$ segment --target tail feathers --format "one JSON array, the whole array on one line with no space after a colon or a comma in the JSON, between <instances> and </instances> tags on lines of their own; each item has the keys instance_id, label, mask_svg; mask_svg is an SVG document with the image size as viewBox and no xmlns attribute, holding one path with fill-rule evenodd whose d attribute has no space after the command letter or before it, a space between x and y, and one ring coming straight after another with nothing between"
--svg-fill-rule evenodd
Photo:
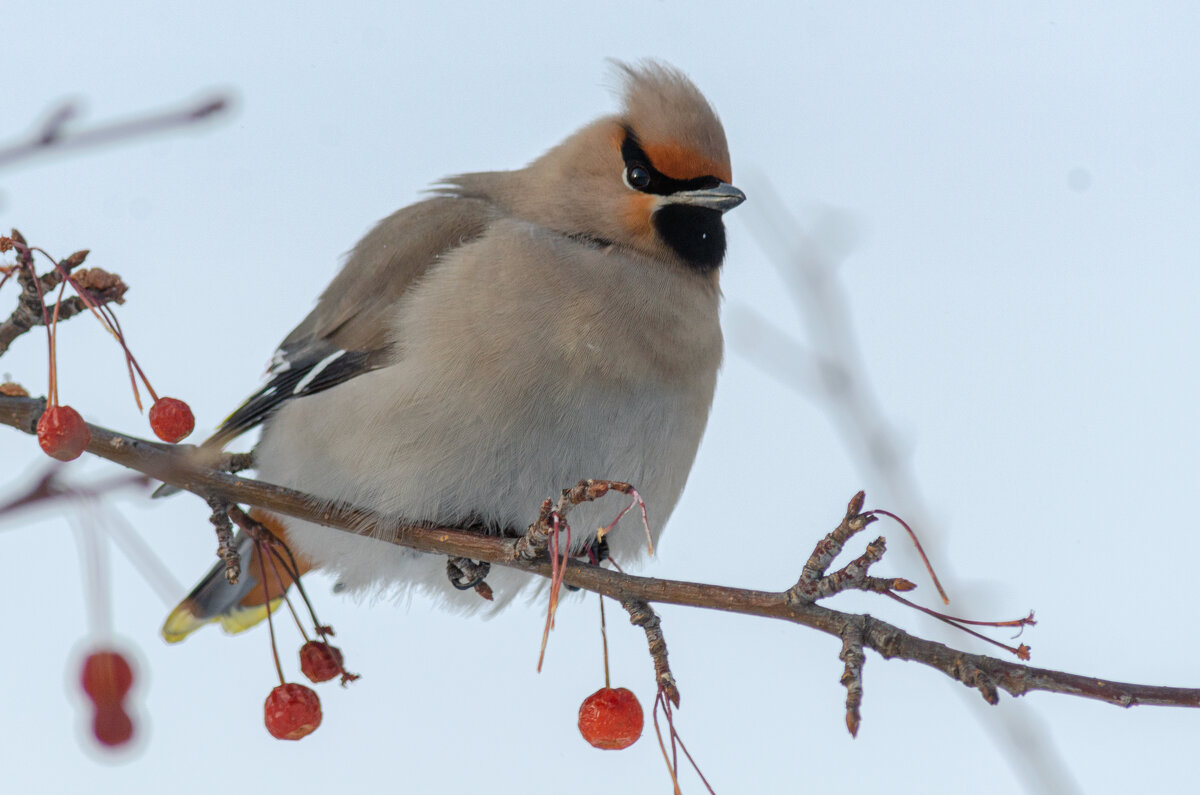
<instances>
[{"instance_id":1,"label":"tail feathers","mask_svg":"<svg viewBox=\"0 0 1200 795\"><path fill-rule=\"evenodd\" d=\"M241 575L237 584L231 586L226 579L224 562L218 562L183 601L169 614L161 629L162 636L168 643L177 643L206 624L217 622L227 633L234 634L247 630L263 620L283 602L282 594L293 580L277 563L268 562L266 566L271 587L264 589L260 581L261 566L258 560L258 549L252 538L241 533L235 539L241 564ZM276 517L256 510L250 513L253 517L267 526L279 537L286 538L282 524ZM304 559L299 559L300 575L311 568Z\"/></svg>"},{"instance_id":2,"label":"tail feathers","mask_svg":"<svg viewBox=\"0 0 1200 795\"><path fill-rule=\"evenodd\" d=\"M233 607L223 614L212 616L203 616L203 609L189 598L177 606L167 618L161 630L163 638L170 643L177 643L183 640L193 632L209 623L218 622L224 631L230 634L236 634L251 628L267 618L267 605L256 605L245 607ZM283 598L276 598L271 601L269 609L273 612L283 603Z\"/></svg>"}]
</instances>

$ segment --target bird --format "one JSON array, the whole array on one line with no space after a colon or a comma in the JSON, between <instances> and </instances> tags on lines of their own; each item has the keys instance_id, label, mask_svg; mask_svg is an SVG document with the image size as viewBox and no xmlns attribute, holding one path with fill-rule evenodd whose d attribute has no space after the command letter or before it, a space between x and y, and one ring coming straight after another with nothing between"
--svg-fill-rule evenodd
<instances>
[{"instance_id":1,"label":"bird","mask_svg":"<svg viewBox=\"0 0 1200 795\"><path fill-rule=\"evenodd\" d=\"M450 586L444 560L390 543L399 527L414 522L475 528L482 532L522 531L535 520L543 500L587 477L633 483L645 501L649 534L657 540L682 493L708 420L723 354L719 278L727 248L723 215L747 198L734 186L725 129L709 102L685 73L659 60L613 63L621 108L580 128L523 168L449 176L425 198L383 219L356 244L314 308L276 349L265 385L229 416L201 449L218 450L257 425L263 427L253 455L258 479L308 493L317 501L350 504L377 517L369 538L258 510L252 514L289 545L302 572L319 567L350 591L426 592L462 612L503 607L530 583L528 575L496 566L488 577L495 601ZM173 643L213 620L234 633L261 621L280 593L266 593L256 577L256 544L241 534L242 575L237 585L227 584L219 562L167 619L161 633ZM606 536L610 556L623 565L641 559L648 544L635 510ZM577 538L610 521L619 508L608 497L576 508L569 517Z\"/></svg>"}]
</instances>

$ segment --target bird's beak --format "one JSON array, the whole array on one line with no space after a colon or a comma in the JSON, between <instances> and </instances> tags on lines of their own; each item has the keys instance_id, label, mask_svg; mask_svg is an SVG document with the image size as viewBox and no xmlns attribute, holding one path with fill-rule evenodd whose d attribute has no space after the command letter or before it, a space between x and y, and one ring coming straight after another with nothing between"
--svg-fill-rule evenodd
<instances>
[{"instance_id":1,"label":"bird's beak","mask_svg":"<svg viewBox=\"0 0 1200 795\"><path fill-rule=\"evenodd\" d=\"M671 194L668 200L671 203L677 203L700 207L725 212L736 207L746 200L746 195L739 189L730 184L722 182L715 187L689 191L681 191Z\"/></svg>"}]
</instances>

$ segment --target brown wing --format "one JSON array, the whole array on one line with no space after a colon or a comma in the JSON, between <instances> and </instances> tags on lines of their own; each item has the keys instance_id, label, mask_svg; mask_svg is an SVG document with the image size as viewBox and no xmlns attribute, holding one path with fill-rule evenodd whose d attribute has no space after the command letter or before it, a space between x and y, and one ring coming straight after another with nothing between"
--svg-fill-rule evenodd
<instances>
[{"instance_id":1,"label":"brown wing","mask_svg":"<svg viewBox=\"0 0 1200 795\"><path fill-rule=\"evenodd\" d=\"M486 199L438 196L404 208L379 222L354 248L340 272L321 295L315 308L281 343L273 360L268 383L231 414L204 446L218 448L262 422L288 400L322 391L387 363L391 354L388 348L389 312L398 299L444 254L480 236L499 211Z\"/></svg>"}]
</instances>

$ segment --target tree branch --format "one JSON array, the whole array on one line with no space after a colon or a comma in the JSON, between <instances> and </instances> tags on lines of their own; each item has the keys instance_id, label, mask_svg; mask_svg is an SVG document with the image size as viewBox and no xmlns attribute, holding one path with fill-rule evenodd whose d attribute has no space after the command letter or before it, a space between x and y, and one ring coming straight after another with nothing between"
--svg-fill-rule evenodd
<instances>
[{"instance_id":1,"label":"tree branch","mask_svg":"<svg viewBox=\"0 0 1200 795\"><path fill-rule=\"evenodd\" d=\"M33 260L34 248L29 247L19 232L14 229L8 239L0 245L1 252L11 245L16 250L17 264L15 268L16 278L22 290L16 308L7 319L0 323L0 355L4 354L16 339L36 326L45 325L48 319L56 317L60 323L95 306L123 303L128 287L119 276L97 268L84 269L70 275L88 256L89 250L78 251L63 259L52 269L40 276L36 275ZM44 305L44 298L62 283L68 277L79 294L64 298L56 304Z\"/></svg>"},{"instance_id":2,"label":"tree branch","mask_svg":"<svg viewBox=\"0 0 1200 795\"><path fill-rule=\"evenodd\" d=\"M1148 705L1200 707L1200 689L1131 684L1039 668L965 652L912 635L880 619L830 609L789 593L762 591L629 575L569 560L563 574L564 583L611 597L624 604L629 602L664 603L780 619L815 629L849 643L847 669L856 688L861 686L861 666L853 658L861 632L861 647L872 649L885 658L918 662L980 692L989 703L997 703L1000 690L1017 697L1035 691L1065 694L1123 706ZM90 424L92 439L87 449L91 453L208 499L213 497L257 507L355 534L370 535L377 517L350 506L326 504L301 492L220 472L196 462L191 448L154 443ZM527 561L518 552L519 540L446 527L404 526L394 542L418 551L479 560L550 578L551 565L544 555ZM0 397L0 421L32 435L46 402L42 399ZM855 498L848 513L856 514L861 505ZM822 558L815 569L829 563Z\"/></svg>"},{"instance_id":3,"label":"tree branch","mask_svg":"<svg viewBox=\"0 0 1200 795\"><path fill-rule=\"evenodd\" d=\"M230 104L229 98L218 94L176 110L156 111L124 120L75 131L69 129L71 122L79 116L80 108L76 103L66 102L49 113L45 121L25 139L0 147L0 168L49 150L79 149L136 138L163 131L190 125L223 112Z\"/></svg>"}]
</instances>

